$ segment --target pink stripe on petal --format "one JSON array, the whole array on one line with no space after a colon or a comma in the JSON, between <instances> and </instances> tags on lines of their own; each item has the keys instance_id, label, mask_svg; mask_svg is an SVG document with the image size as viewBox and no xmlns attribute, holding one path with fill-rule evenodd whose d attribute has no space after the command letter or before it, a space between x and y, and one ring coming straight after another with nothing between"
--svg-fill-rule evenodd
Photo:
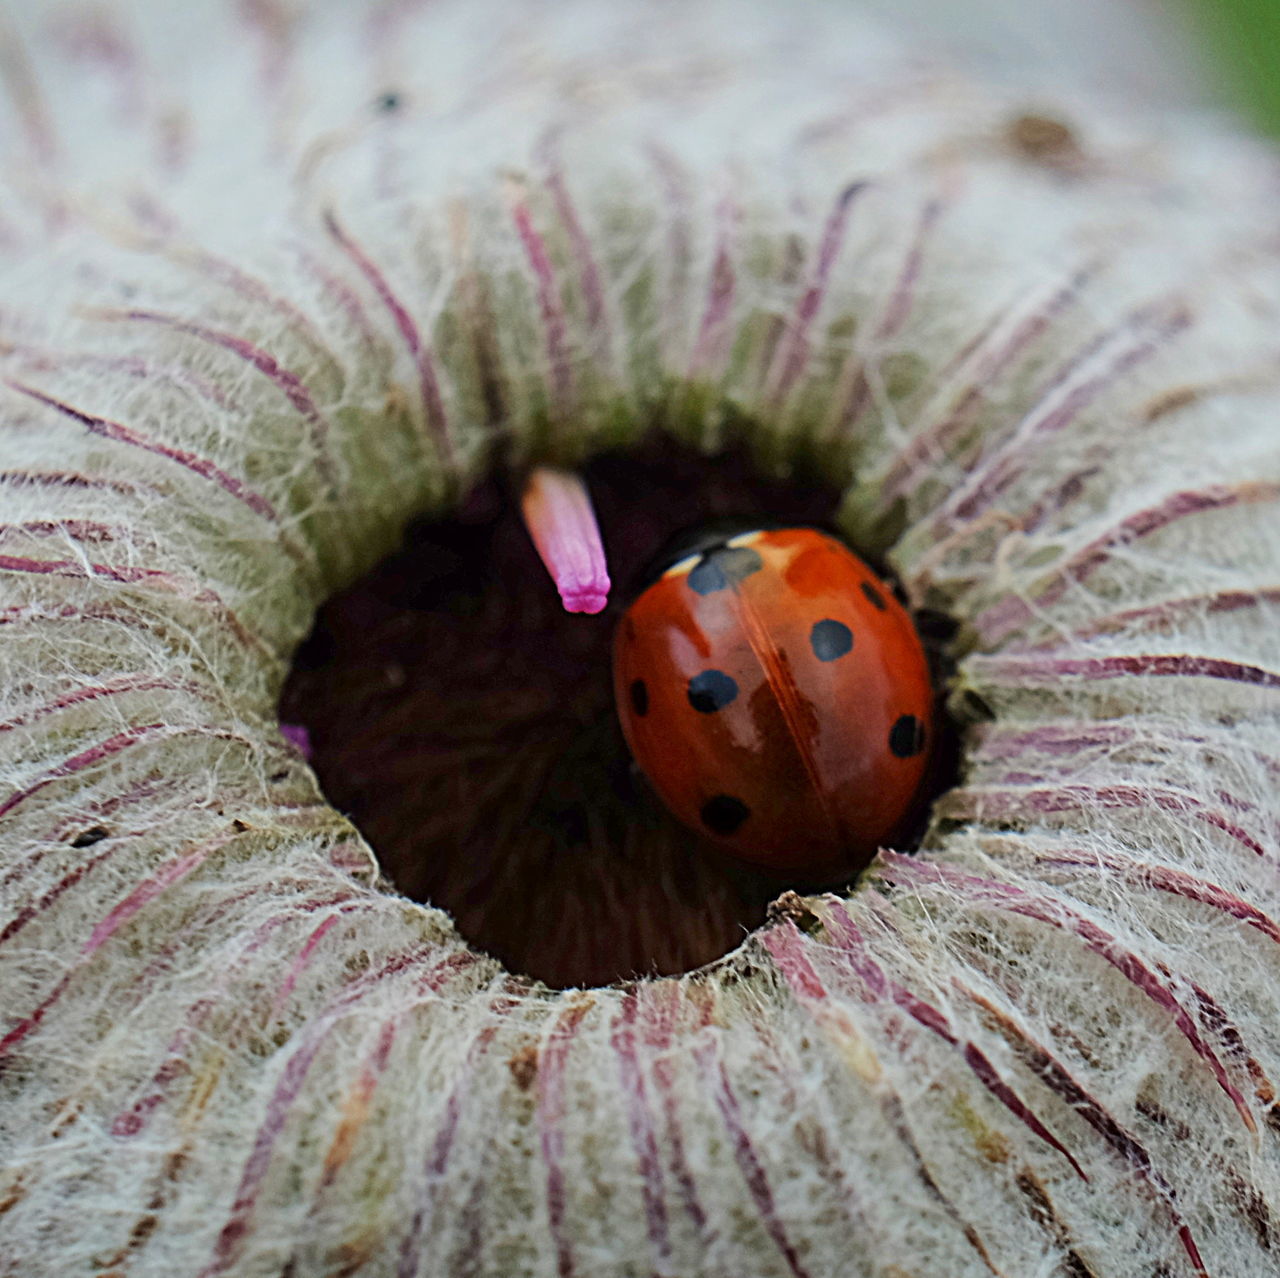
<instances>
[{"instance_id":1,"label":"pink stripe on petal","mask_svg":"<svg viewBox=\"0 0 1280 1278\"><path fill-rule=\"evenodd\" d=\"M89 572L81 560L46 561L0 554L0 571L58 576L92 580L99 577L125 584L142 584L167 590L176 596L212 606L223 615L239 640L246 646L269 652L263 641L247 629L226 603L213 590L201 589L163 570L144 568L132 565L113 565L97 562L88 563ZM92 615L92 610L87 610L82 614L74 614L78 620ZM108 615L100 611L97 616Z\"/></svg>"},{"instance_id":2,"label":"pink stripe on petal","mask_svg":"<svg viewBox=\"0 0 1280 1278\"><path fill-rule=\"evenodd\" d=\"M530 474L521 501L524 520L538 553L556 585L567 612L599 613L606 606L610 585L601 536L589 495L581 478L573 473L539 466Z\"/></svg>"},{"instance_id":3,"label":"pink stripe on petal","mask_svg":"<svg viewBox=\"0 0 1280 1278\"><path fill-rule=\"evenodd\" d=\"M888 977L867 951L865 938L851 917L847 905L831 912L829 919L832 935L838 934L841 944L838 951L883 1002L886 997L920 1024L959 1052L966 1064L982 1085L1003 1107L1042 1141L1061 1155L1082 1180L1088 1181L1089 1177L1075 1157L1004 1080L986 1055L971 1041L961 1040L943 1012L900 983Z\"/></svg>"},{"instance_id":4,"label":"pink stripe on petal","mask_svg":"<svg viewBox=\"0 0 1280 1278\"><path fill-rule=\"evenodd\" d=\"M55 903L65 892L74 887L88 874L120 851L118 846L113 845L77 865L38 900L23 906L0 930L0 945L4 944L21 931L25 926Z\"/></svg>"},{"instance_id":5,"label":"pink stripe on petal","mask_svg":"<svg viewBox=\"0 0 1280 1278\"><path fill-rule=\"evenodd\" d=\"M0 1038L0 1059L5 1056L24 1039L40 1026L49 1010L66 990L81 967L114 933L124 926L152 900L167 888L199 867L209 856L239 835L235 830L220 835L162 867L156 875L143 883L114 907L94 929L82 946L76 961L64 974L37 1007Z\"/></svg>"},{"instance_id":6,"label":"pink stripe on petal","mask_svg":"<svg viewBox=\"0 0 1280 1278\"><path fill-rule=\"evenodd\" d=\"M611 350L611 332L601 272L593 254L590 237L582 223L570 194L563 170L558 161L553 163L547 178L547 185L553 199L557 214L566 231L577 267L591 338L608 360Z\"/></svg>"},{"instance_id":7,"label":"pink stripe on petal","mask_svg":"<svg viewBox=\"0 0 1280 1278\"><path fill-rule=\"evenodd\" d=\"M774 407L778 406L803 372L810 353L809 334L827 291L832 271L842 249L851 208L856 197L869 186L866 182L856 182L844 188L839 194L825 226L816 263L809 283L796 308L788 338L779 347L769 374L770 390L768 398Z\"/></svg>"},{"instance_id":8,"label":"pink stripe on petal","mask_svg":"<svg viewBox=\"0 0 1280 1278\"><path fill-rule=\"evenodd\" d=\"M1036 297L1029 310L1009 326L1002 314L955 362L957 371L973 359L970 376L949 411L933 426L912 436L899 451L882 484L880 504L885 506L934 474L938 460L953 448L988 398L997 379L1037 342L1067 310L1076 303L1094 272L1083 269L1046 297Z\"/></svg>"},{"instance_id":9,"label":"pink stripe on petal","mask_svg":"<svg viewBox=\"0 0 1280 1278\"><path fill-rule=\"evenodd\" d=\"M694 1049L694 1057L702 1073L704 1084L710 1092L724 1124L731 1151L745 1185L755 1204L763 1227L795 1278L808 1278L810 1271L802 1264L799 1253L789 1237L764 1165L752 1139L723 1061L713 1041L705 1040Z\"/></svg>"},{"instance_id":10,"label":"pink stripe on petal","mask_svg":"<svg viewBox=\"0 0 1280 1278\"><path fill-rule=\"evenodd\" d=\"M557 1254L557 1273L560 1278L571 1278L576 1269L572 1247L572 1233L566 1226L567 1195L563 1122L566 1115L564 1071L574 1040L578 1035L581 1023L592 1005L589 1001L569 1006L555 1023L539 1057L537 1077L538 1092L537 1117L541 1149L546 1166L546 1201L550 1230Z\"/></svg>"},{"instance_id":11,"label":"pink stripe on petal","mask_svg":"<svg viewBox=\"0 0 1280 1278\"><path fill-rule=\"evenodd\" d=\"M329 482L333 482L332 463L326 452L329 424L318 407L309 389L298 375L283 366L266 350L245 339L181 317L140 309L124 311L105 311L96 313L95 318L156 324L193 337L228 351L249 364L275 386L307 424L320 467Z\"/></svg>"},{"instance_id":12,"label":"pink stripe on petal","mask_svg":"<svg viewBox=\"0 0 1280 1278\"><path fill-rule=\"evenodd\" d=\"M1224 590L1168 599L1155 604L1126 609L1097 617L1061 635L1027 645L1021 640L1006 646L1006 651L1030 650L1040 652L1053 651L1070 643L1124 630L1152 631L1176 626L1181 618L1206 616L1280 605L1280 587L1268 587L1258 590ZM981 618L974 624L981 625Z\"/></svg>"},{"instance_id":13,"label":"pink stripe on petal","mask_svg":"<svg viewBox=\"0 0 1280 1278\"><path fill-rule=\"evenodd\" d=\"M303 248L296 248L301 266L314 277L325 295L345 317L358 336L364 359L371 363L377 358L377 337L372 324L358 295L338 276L329 270L320 257Z\"/></svg>"},{"instance_id":14,"label":"pink stripe on petal","mask_svg":"<svg viewBox=\"0 0 1280 1278\"><path fill-rule=\"evenodd\" d=\"M494 1022L480 1030L470 1048L455 1083L441 1109L435 1130L435 1137L423 1166L423 1178L419 1202L401 1246L397 1278L413 1278L421 1272L419 1261L424 1240L430 1241L433 1221L456 1138L463 1109L484 1058L499 1028ZM517 1005L514 1000L502 996L491 1003L491 1011L500 1014L511 1010ZM484 1177L478 1174L475 1178L477 1188L484 1185ZM478 1239L472 1253L479 1255Z\"/></svg>"},{"instance_id":15,"label":"pink stripe on petal","mask_svg":"<svg viewBox=\"0 0 1280 1278\"><path fill-rule=\"evenodd\" d=\"M885 344L899 332L913 308L917 284L928 238L943 208L941 200L933 200L926 205L921 215L918 228L886 306L871 338L871 350L856 347L840 375L838 389L832 397L837 407L834 417L835 429L840 433L846 433L861 416L871 399L873 389L868 367L874 367L883 353Z\"/></svg>"},{"instance_id":16,"label":"pink stripe on petal","mask_svg":"<svg viewBox=\"0 0 1280 1278\"><path fill-rule=\"evenodd\" d=\"M1039 409L1023 419L1005 443L996 449L941 506L931 528L939 539L958 524L970 521L996 502L1023 476L1037 453L1037 446L1044 438L1060 434L1095 404L1097 400L1191 325L1191 315L1179 307L1165 315L1152 307L1132 318L1139 337L1113 357L1100 370L1092 371L1089 361L1098 350L1105 349L1106 341L1096 341L1088 346L1083 361L1087 373L1077 382L1064 381L1056 394L1046 395Z\"/></svg>"},{"instance_id":17,"label":"pink stripe on petal","mask_svg":"<svg viewBox=\"0 0 1280 1278\"><path fill-rule=\"evenodd\" d=\"M221 995L238 977L237 968L266 942L272 933L298 916L336 905L344 912L360 908L361 903L344 902L344 896L328 895L290 904L288 911L275 914L257 929L234 957L220 965L220 973L210 995L190 1005L184 1023L171 1038L166 1055L151 1077L141 1095L129 1106L118 1114L111 1125L112 1135L122 1138L136 1137L145 1129L153 1115L169 1097L171 1085L191 1070L190 1046L203 1031L211 1015L222 1007ZM204 912L200 923L207 928L226 917L254 893L241 893L220 904L216 909ZM178 946L170 943L160 950L136 985L143 989L149 988L153 977L170 962Z\"/></svg>"},{"instance_id":18,"label":"pink stripe on petal","mask_svg":"<svg viewBox=\"0 0 1280 1278\"><path fill-rule=\"evenodd\" d=\"M210 480L269 521L278 523L278 516L271 504L241 481L222 470L209 460L187 451L159 442L125 425L88 413L35 388L7 379L4 384L15 391L52 408L83 425L93 433L108 439L140 448L173 461L203 478Z\"/></svg>"},{"instance_id":19,"label":"pink stripe on petal","mask_svg":"<svg viewBox=\"0 0 1280 1278\"><path fill-rule=\"evenodd\" d=\"M1191 1231L1176 1207L1176 1192L1154 1166L1148 1151L1084 1088L1056 1058L994 1004L953 976L952 986L980 1007L995 1024L996 1030L1034 1075L1097 1132L1140 1181L1153 1189L1163 1201L1183 1247L1196 1269L1197 1278L1208 1278Z\"/></svg>"},{"instance_id":20,"label":"pink stripe on petal","mask_svg":"<svg viewBox=\"0 0 1280 1278\"><path fill-rule=\"evenodd\" d=\"M439 953L439 946L429 941L393 956L376 971L363 974L325 1008L302 1030L302 1039L285 1064L242 1171L237 1193L218 1237L211 1260L200 1273L200 1278L210 1278L231 1268L239 1257L274 1149L313 1062L347 1008L355 1004L388 977ZM461 953L450 955L430 968L418 982L419 993L439 991L456 971L464 970L473 960L469 954Z\"/></svg>"},{"instance_id":21,"label":"pink stripe on petal","mask_svg":"<svg viewBox=\"0 0 1280 1278\"><path fill-rule=\"evenodd\" d=\"M797 998L808 1003L823 1003L828 1000L828 994L817 972L803 952L799 930L792 924L787 923L771 929L761 934L761 939L779 971L784 977Z\"/></svg>"},{"instance_id":22,"label":"pink stripe on petal","mask_svg":"<svg viewBox=\"0 0 1280 1278\"><path fill-rule=\"evenodd\" d=\"M86 958L93 953L152 900L167 888L194 870L216 851L238 837L240 831L232 830L198 847L186 856L168 863L155 876L141 884L111 911L93 930L80 952Z\"/></svg>"},{"instance_id":23,"label":"pink stripe on petal","mask_svg":"<svg viewBox=\"0 0 1280 1278\"><path fill-rule=\"evenodd\" d=\"M0 723L0 733L27 726L32 722L63 709L88 701L140 691L168 691L201 697L202 691L194 686L146 676L132 675L97 685L83 686L58 696Z\"/></svg>"},{"instance_id":24,"label":"pink stripe on petal","mask_svg":"<svg viewBox=\"0 0 1280 1278\"><path fill-rule=\"evenodd\" d=\"M7 110L17 121L31 154L42 167L51 165L58 157L61 149L39 80L17 32L7 24L0 31L0 86L7 101Z\"/></svg>"},{"instance_id":25,"label":"pink stripe on petal","mask_svg":"<svg viewBox=\"0 0 1280 1278\"><path fill-rule=\"evenodd\" d=\"M175 261L191 267L251 302L264 305L283 318L291 329L302 337L316 352L329 361L336 361L325 339L308 316L284 296L274 292L261 280L239 267L232 261L206 250L184 247L171 253Z\"/></svg>"},{"instance_id":26,"label":"pink stripe on petal","mask_svg":"<svg viewBox=\"0 0 1280 1278\"><path fill-rule=\"evenodd\" d=\"M1251 1134L1258 1129L1245 1098L1169 986L1135 953L1125 948L1118 937L1051 896L1036 896L1009 883L957 871L949 867L882 850L877 866L879 875L897 886L931 883L978 906L1029 918L1078 936L1084 946L1108 963L1170 1017L1192 1050L1203 1061Z\"/></svg>"},{"instance_id":27,"label":"pink stripe on petal","mask_svg":"<svg viewBox=\"0 0 1280 1278\"><path fill-rule=\"evenodd\" d=\"M647 1090L646 1078L637 1050L637 1022L639 1003L635 989L630 989L624 994L621 1008L611 1027L611 1043L617 1056L622 1093L627 1099L628 1126L641 1177L648 1237L663 1273L669 1271L671 1248L660 1157Z\"/></svg>"},{"instance_id":28,"label":"pink stripe on petal","mask_svg":"<svg viewBox=\"0 0 1280 1278\"><path fill-rule=\"evenodd\" d=\"M699 331L689 363L687 377L691 381L710 375L710 366L723 358L727 326L737 292L737 279L732 256L733 240L739 212L727 196L717 210L717 219L720 224L715 255L710 271L707 294Z\"/></svg>"},{"instance_id":29,"label":"pink stripe on petal","mask_svg":"<svg viewBox=\"0 0 1280 1278\"><path fill-rule=\"evenodd\" d=\"M61 779L99 763L124 750L158 736L162 739L186 735L202 735L226 741L234 741L252 749L253 742L230 731L200 727L171 726L163 724L150 724L136 730L123 732L71 758L40 776L24 789L12 793L0 806L0 815L6 814L37 792ZM322 813L328 810L322 805L314 805ZM106 805L94 805L105 811Z\"/></svg>"},{"instance_id":30,"label":"pink stripe on petal","mask_svg":"<svg viewBox=\"0 0 1280 1278\"><path fill-rule=\"evenodd\" d=\"M512 198L512 215L524 250L535 279L550 372L552 403L556 416L562 420L570 410L572 391L571 375L566 348L566 323L553 268L544 240L535 227L523 192L517 187Z\"/></svg>"},{"instance_id":31,"label":"pink stripe on petal","mask_svg":"<svg viewBox=\"0 0 1280 1278\"><path fill-rule=\"evenodd\" d=\"M1033 656L976 656L970 659L970 666L982 679L1038 686L1065 684L1068 679L1098 680L1127 677L1199 677L1219 679L1272 689L1280 689L1280 672L1223 658L1177 653L1171 654L1128 654L1104 657L1056 658Z\"/></svg>"},{"instance_id":32,"label":"pink stripe on petal","mask_svg":"<svg viewBox=\"0 0 1280 1278\"><path fill-rule=\"evenodd\" d=\"M137 727L117 734L69 758L41 775L26 787L15 790L0 804L0 817L6 814L30 796L46 786L104 760L121 751L154 737L168 737L189 729L175 729L164 723L158 722Z\"/></svg>"},{"instance_id":33,"label":"pink stripe on petal","mask_svg":"<svg viewBox=\"0 0 1280 1278\"><path fill-rule=\"evenodd\" d=\"M445 466L452 470L456 462L444 400L432 350L424 341L420 329L377 265L339 223L332 211L324 214L324 225L330 236L359 270L391 317L416 366L419 382L419 391L426 423Z\"/></svg>"},{"instance_id":34,"label":"pink stripe on petal","mask_svg":"<svg viewBox=\"0 0 1280 1278\"><path fill-rule=\"evenodd\" d=\"M1106 785L1070 784L1038 784L1041 778L1018 774L1018 779L1002 778L1003 784L975 786L953 791L941 799L939 810L949 817L957 816L984 822L1025 819L1039 815L1062 812L1077 813L1097 809L1159 810L1195 818L1223 832L1259 857L1270 858L1272 854L1261 841L1222 812L1210 808L1194 795L1169 787L1151 787L1120 783Z\"/></svg>"},{"instance_id":35,"label":"pink stripe on petal","mask_svg":"<svg viewBox=\"0 0 1280 1278\"><path fill-rule=\"evenodd\" d=\"M345 911L335 911L324 919L311 933L301 947L274 998L269 1019L275 1021L287 1002L304 970L310 963L314 953L321 940L339 922L340 914Z\"/></svg>"},{"instance_id":36,"label":"pink stripe on petal","mask_svg":"<svg viewBox=\"0 0 1280 1278\"><path fill-rule=\"evenodd\" d=\"M350 1090L343 1106L343 1115L337 1126L326 1154L323 1172L317 1194L321 1194L332 1185L341 1169L350 1157L356 1135L368 1120L370 1103L380 1083L386 1068L403 1013L384 1022L373 1051L367 1058L354 1087Z\"/></svg>"},{"instance_id":37,"label":"pink stripe on petal","mask_svg":"<svg viewBox=\"0 0 1280 1278\"><path fill-rule=\"evenodd\" d=\"M926 204L921 214L917 230L910 247L900 275L875 335L879 342L897 334L907 320L914 302L916 288L928 240L946 206L941 199L933 199Z\"/></svg>"},{"instance_id":38,"label":"pink stripe on petal","mask_svg":"<svg viewBox=\"0 0 1280 1278\"><path fill-rule=\"evenodd\" d=\"M212 1259L200 1272L200 1278L209 1278L227 1271L239 1256L262 1181L265 1177L273 1148L285 1125L286 1121L314 1060L325 1040L323 1035L314 1038L289 1057L282 1072L280 1080L268 1103L265 1118L258 1132L253 1149L245 1164L232 1208L219 1234ZM325 1026L326 1035L334 1026L330 1024Z\"/></svg>"},{"instance_id":39,"label":"pink stripe on petal","mask_svg":"<svg viewBox=\"0 0 1280 1278\"><path fill-rule=\"evenodd\" d=\"M1121 875L1136 886L1151 888L1200 903L1223 912L1256 930L1276 944L1280 944L1280 925L1262 910L1222 886L1173 867L1127 860L1090 849L1068 850L1034 854L1036 864L1068 868L1105 869L1110 873Z\"/></svg>"},{"instance_id":40,"label":"pink stripe on petal","mask_svg":"<svg viewBox=\"0 0 1280 1278\"><path fill-rule=\"evenodd\" d=\"M674 985L651 984L639 987L637 995L643 1004L638 1020L638 1028L650 1060L657 1098L664 1125L661 1147L667 1158L686 1216L706 1246L710 1235L708 1214L699 1197L695 1174L686 1152L684 1136L686 1126L680 1114L676 1058L671 1049L678 1035L695 1034L712 1022L714 1007L710 998L698 998L697 986L685 991ZM690 1021L677 1027L675 1018L690 1006L694 1014Z\"/></svg>"},{"instance_id":41,"label":"pink stripe on petal","mask_svg":"<svg viewBox=\"0 0 1280 1278\"><path fill-rule=\"evenodd\" d=\"M1054 573L1052 582L1030 602L1011 595L980 614L973 622L988 645L1003 639L1022 624L1035 618L1037 609L1044 609L1057 602L1073 587L1084 581L1097 569L1114 560L1118 551L1185 518L1246 504L1276 502L1280 497L1280 483L1248 482L1234 485L1210 485L1200 490L1186 490L1171 493L1155 506L1137 511L1069 557Z\"/></svg>"}]
</instances>

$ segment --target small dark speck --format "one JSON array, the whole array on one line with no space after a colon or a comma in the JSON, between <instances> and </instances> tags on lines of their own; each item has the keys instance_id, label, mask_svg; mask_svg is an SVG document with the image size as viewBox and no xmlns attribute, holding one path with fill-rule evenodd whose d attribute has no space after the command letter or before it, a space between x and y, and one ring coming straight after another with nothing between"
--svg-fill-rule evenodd
<instances>
[{"instance_id":1,"label":"small dark speck","mask_svg":"<svg viewBox=\"0 0 1280 1278\"><path fill-rule=\"evenodd\" d=\"M269 781L273 783L277 783L286 779L288 775L288 770L280 770L269 775Z\"/></svg>"},{"instance_id":2,"label":"small dark speck","mask_svg":"<svg viewBox=\"0 0 1280 1278\"><path fill-rule=\"evenodd\" d=\"M993 721L996 717L996 710L973 689L963 689L956 700L957 714L963 721L976 723Z\"/></svg>"},{"instance_id":3,"label":"small dark speck","mask_svg":"<svg viewBox=\"0 0 1280 1278\"><path fill-rule=\"evenodd\" d=\"M925 736L923 724L914 715L902 715L895 722L890 732L889 739L890 750L897 758L910 758L920 753L923 749Z\"/></svg>"},{"instance_id":4,"label":"small dark speck","mask_svg":"<svg viewBox=\"0 0 1280 1278\"><path fill-rule=\"evenodd\" d=\"M376 107L381 113L388 114L395 112L403 105L403 97L395 91L388 91L381 94L376 101Z\"/></svg>"},{"instance_id":5,"label":"small dark speck","mask_svg":"<svg viewBox=\"0 0 1280 1278\"><path fill-rule=\"evenodd\" d=\"M730 795L717 795L703 804L700 814L703 824L714 833L723 836L731 835L750 817L750 809L740 800Z\"/></svg>"},{"instance_id":6,"label":"small dark speck","mask_svg":"<svg viewBox=\"0 0 1280 1278\"><path fill-rule=\"evenodd\" d=\"M808 906L805 899L793 890L787 890L767 906L767 923L775 925L784 922L790 922L802 931L811 934L821 929L821 921Z\"/></svg>"},{"instance_id":7,"label":"small dark speck","mask_svg":"<svg viewBox=\"0 0 1280 1278\"><path fill-rule=\"evenodd\" d=\"M1069 124L1059 119L1036 112L1027 112L1014 117L1007 126L1007 138L1014 151L1026 160L1059 169L1077 167L1084 158L1082 148L1076 134Z\"/></svg>"},{"instance_id":8,"label":"small dark speck","mask_svg":"<svg viewBox=\"0 0 1280 1278\"><path fill-rule=\"evenodd\" d=\"M539 1062L537 1048L531 1045L525 1045L517 1050L508 1060L508 1067L517 1086L522 1091L528 1091L536 1080Z\"/></svg>"},{"instance_id":9,"label":"small dark speck","mask_svg":"<svg viewBox=\"0 0 1280 1278\"><path fill-rule=\"evenodd\" d=\"M78 849L91 846L109 837L109 831L102 826L95 826L77 835L71 842L70 846Z\"/></svg>"},{"instance_id":10,"label":"small dark speck","mask_svg":"<svg viewBox=\"0 0 1280 1278\"><path fill-rule=\"evenodd\" d=\"M636 715L642 717L647 714L649 703L647 687L643 679L636 679L631 684L629 689L631 702Z\"/></svg>"},{"instance_id":11,"label":"small dark speck","mask_svg":"<svg viewBox=\"0 0 1280 1278\"><path fill-rule=\"evenodd\" d=\"M958 622L946 613L933 609L924 608L914 611L913 618L918 633L923 640L936 642L940 644L952 640L958 632L959 628Z\"/></svg>"},{"instance_id":12,"label":"small dark speck","mask_svg":"<svg viewBox=\"0 0 1280 1278\"><path fill-rule=\"evenodd\" d=\"M869 582L865 581L861 583L861 590L866 599L877 609L881 611L886 610L887 605L883 596L877 588Z\"/></svg>"}]
</instances>

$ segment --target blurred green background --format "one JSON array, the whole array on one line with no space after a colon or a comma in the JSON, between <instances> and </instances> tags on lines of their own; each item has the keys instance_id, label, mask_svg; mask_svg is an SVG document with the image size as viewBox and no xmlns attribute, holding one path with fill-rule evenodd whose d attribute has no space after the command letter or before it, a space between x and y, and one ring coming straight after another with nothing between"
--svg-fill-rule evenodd
<instances>
[{"instance_id":1,"label":"blurred green background","mask_svg":"<svg viewBox=\"0 0 1280 1278\"><path fill-rule=\"evenodd\" d=\"M1203 42L1211 57L1210 70L1215 71L1223 91L1259 125L1275 135L1280 136L1280 0L1184 0L1193 31Z\"/></svg>"}]
</instances>

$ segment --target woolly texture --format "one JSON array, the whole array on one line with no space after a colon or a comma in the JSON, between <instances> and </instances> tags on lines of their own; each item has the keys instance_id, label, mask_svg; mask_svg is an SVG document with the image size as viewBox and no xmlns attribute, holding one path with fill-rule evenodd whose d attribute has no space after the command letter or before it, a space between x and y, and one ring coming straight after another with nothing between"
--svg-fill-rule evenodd
<instances>
[{"instance_id":1,"label":"woolly texture","mask_svg":"<svg viewBox=\"0 0 1280 1278\"><path fill-rule=\"evenodd\" d=\"M1280 787L1280 283L1273 155L1193 121L1121 119L1081 100L1032 105L906 58L843 8L477 0L290 7L262 2L71 9L14 4L3 38L0 516L0 1096L0 1271L15 1274L669 1275L1240 1275L1273 1271L1279 1205ZM399 899L278 729L273 708L289 659L319 601L387 553L410 515L445 506L498 457L568 463L658 426L709 450L737 431L772 472L806 459L848 486L847 531L890 555L915 602L951 611L967 648L952 706L969 719L962 785L943 797L920 855L883 854L849 898L795 899L712 970L623 987L551 993L471 951L440 912Z\"/></svg>"}]
</instances>

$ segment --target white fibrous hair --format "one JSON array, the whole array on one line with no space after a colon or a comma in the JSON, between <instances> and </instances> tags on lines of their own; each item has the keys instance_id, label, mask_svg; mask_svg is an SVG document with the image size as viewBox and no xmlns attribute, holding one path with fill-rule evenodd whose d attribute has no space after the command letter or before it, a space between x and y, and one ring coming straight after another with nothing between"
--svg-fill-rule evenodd
<instances>
[{"instance_id":1,"label":"white fibrous hair","mask_svg":"<svg viewBox=\"0 0 1280 1278\"><path fill-rule=\"evenodd\" d=\"M1191 113L1109 109L1089 94L1031 101L917 57L843 5L505 0L137 4L12 4L0 34L0 1048L0 1272L16 1275L577 1276L1260 1278L1280 1260L1280 227L1275 153ZM951 710L964 729L960 774L914 855L885 850L848 895L789 896L731 955L690 975L550 991L469 947L442 911L399 897L276 722L281 682L319 604L393 549L408 519L448 508L489 468L624 448L656 429L712 455L734 430L771 475L814 464L846 491L839 520L854 544L886 553L912 602L960 622Z\"/></svg>"}]
</instances>

